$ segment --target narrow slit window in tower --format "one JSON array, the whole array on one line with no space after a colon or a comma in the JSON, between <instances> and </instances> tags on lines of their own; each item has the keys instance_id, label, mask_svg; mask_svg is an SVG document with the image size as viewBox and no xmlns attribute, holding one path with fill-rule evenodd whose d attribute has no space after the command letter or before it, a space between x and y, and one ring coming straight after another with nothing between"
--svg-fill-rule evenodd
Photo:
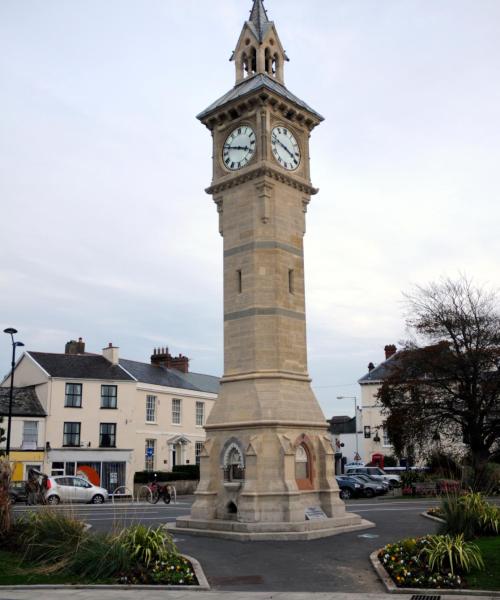
<instances>
[{"instance_id":1,"label":"narrow slit window in tower","mask_svg":"<svg viewBox=\"0 0 500 600\"><path fill-rule=\"evenodd\" d=\"M289 269L288 272L288 279L289 293L292 294L294 293L294 271L293 269Z\"/></svg>"},{"instance_id":2,"label":"narrow slit window in tower","mask_svg":"<svg viewBox=\"0 0 500 600\"><path fill-rule=\"evenodd\" d=\"M239 294L243 293L242 292L242 272L241 270L237 270L237 289Z\"/></svg>"}]
</instances>

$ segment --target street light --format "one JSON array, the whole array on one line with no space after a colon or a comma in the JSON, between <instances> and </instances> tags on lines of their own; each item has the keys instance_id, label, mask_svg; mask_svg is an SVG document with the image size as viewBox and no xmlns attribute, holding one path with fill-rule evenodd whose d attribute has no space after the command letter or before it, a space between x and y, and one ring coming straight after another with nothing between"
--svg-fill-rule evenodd
<instances>
[{"instance_id":1,"label":"street light","mask_svg":"<svg viewBox=\"0 0 500 600\"><path fill-rule=\"evenodd\" d=\"M8 328L4 330L4 333L11 335L12 349L11 376L10 379L10 393L9 397L8 418L7 435L6 446L6 457L9 458L10 456L11 428L13 401L14 379L15 356L16 352L16 348L24 346L22 342L18 341L14 341L14 336L17 332L17 330L13 328Z\"/></svg>"},{"instance_id":2,"label":"street light","mask_svg":"<svg viewBox=\"0 0 500 600\"><path fill-rule=\"evenodd\" d=\"M355 435L356 451L356 455L355 460L360 460L359 449L358 435L357 410L357 397L341 396L337 396L338 401L339 400L348 399L354 400L355 422Z\"/></svg>"}]
</instances>

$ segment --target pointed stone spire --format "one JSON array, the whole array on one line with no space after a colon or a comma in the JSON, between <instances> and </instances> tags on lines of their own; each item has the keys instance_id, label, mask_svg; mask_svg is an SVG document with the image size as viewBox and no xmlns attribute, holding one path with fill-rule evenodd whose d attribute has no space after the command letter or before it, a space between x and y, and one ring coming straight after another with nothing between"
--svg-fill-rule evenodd
<instances>
[{"instance_id":1,"label":"pointed stone spire","mask_svg":"<svg viewBox=\"0 0 500 600\"><path fill-rule=\"evenodd\" d=\"M268 27L270 26L270 22L267 16L267 13L263 5L263 0L255 0L252 8L250 14L249 22L252 23L255 28L259 42L262 43L264 36L267 31Z\"/></svg>"},{"instance_id":2,"label":"pointed stone spire","mask_svg":"<svg viewBox=\"0 0 500 600\"><path fill-rule=\"evenodd\" d=\"M279 39L274 22L269 20L262 0L253 0L253 4L249 18L244 25L235 50L232 55L231 60L235 62L236 72L236 84L240 83L245 79L254 75L263 74L275 79L280 83L284 85L284 63L288 58Z\"/></svg>"}]
</instances>

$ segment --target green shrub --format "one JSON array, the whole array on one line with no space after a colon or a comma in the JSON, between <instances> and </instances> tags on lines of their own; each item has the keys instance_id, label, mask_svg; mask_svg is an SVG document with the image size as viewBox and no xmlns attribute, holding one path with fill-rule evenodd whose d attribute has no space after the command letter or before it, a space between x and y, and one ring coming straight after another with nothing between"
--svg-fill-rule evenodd
<instances>
[{"instance_id":1,"label":"green shrub","mask_svg":"<svg viewBox=\"0 0 500 600\"><path fill-rule=\"evenodd\" d=\"M427 462L427 467L429 472L450 479L461 479L462 473L462 468L452 456L442 452L437 451L430 455Z\"/></svg>"},{"instance_id":2,"label":"green shrub","mask_svg":"<svg viewBox=\"0 0 500 600\"><path fill-rule=\"evenodd\" d=\"M179 473L186 473L190 474L193 480L200 480L200 469L199 465L193 464L195 465L176 465L172 468L172 472L176 474Z\"/></svg>"},{"instance_id":3,"label":"green shrub","mask_svg":"<svg viewBox=\"0 0 500 600\"><path fill-rule=\"evenodd\" d=\"M117 538L120 544L129 552L130 556L146 567L149 567L151 563L166 561L169 555L177 555L178 551L171 537L164 527L154 528L138 524L123 531Z\"/></svg>"},{"instance_id":4,"label":"green shrub","mask_svg":"<svg viewBox=\"0 0 500 600\"><path fill-rule=\"evenodd\" d=\"M91 581L100 581L115 578L136 568L136 560L131 556L128 548L122 544L118 538L105 534L89 534L82 542L65 568L65 571L79 575Z\"/></svg>"},{"instance_id":5,"label":"green shrub","mask_svg":"<svg viewBox=\"0 0 500 600\"><path fill-rule=\"evenodd\" d=\"M462 496L451 495L443 499L441 507L442 513L442 517L445 521L441 529L442 533L454 535L464 534L465 539L470 539L480 535L497 535L500 530L500 510L495 506L487 502L480 492L471 492Z\"/></svg>"},{"instance_id":6,"label":"green shrub","mask_svg":"<svg viewBox=\"0 0 500 600\"><path fill-rule=\"evenodd\" d=\"M73 554L77 551L86 535L84 523L73 518L52 510L47 509L33 512L22 518L16 526L19 543L25 555L29 560L39 564L52 563L61 563L61 566L70 563Z\"/></svg>"},{"instance_id":7,"label":"green shrub","mask_svg":"<svg viewBox=\"0 0 500 600\"><path fill-rule=\"evenodd\" d=\"M388 456L384 456L384 467L395 467L399 466L399 462L397 458L395 456L391 455L386 455Z\"/></svg>"},{"instance_id":8,"label":"green shrub","mask_svg":"<svg viewBox=\"0 0 500 600\"><path fill-rule=\"evenodd\" d=\"M431 571L450 571L452 575L459 573L468 573L474 568L479 570L484 569L484 563L479 549L475 544L465 541L463 534L455 536L443 535L430 536L427 545L421 550L420 555L426 558Z\"/></svg>"},{"instance_id":9,"label":"green shrub","mask_svg":"<svg viewBox=\"0 0 500 600\"><path fill-rule=\"evenodd\" d=\"M143 471L134 473L134 483L146 485L151 482L155 481L159 483L165 483L173 481L195 480L197 479L191 472L181 471L172 472L158 471L153 472L147 471ZM154 476L156 473L156 479Z\"/></svg>"},{"instance_id":10,"label":"green shrub","mask_svg":"<svg viewBox=\"0 0 500 600\"><path fill-rule=\"evenodd\" d=\"M156 584L180 584L191 585L196 583L196 578L189 562L180 555L171 537L164 527L155 528L138 525L123 530L116 534L97 534L86 531L84 524L57 511L49 510L41 510L17 521L11 535L11 545L21 551L26 559L39 566L40 572L75 575L90 582L109 582Z\"/></svg>"}]
</instances>

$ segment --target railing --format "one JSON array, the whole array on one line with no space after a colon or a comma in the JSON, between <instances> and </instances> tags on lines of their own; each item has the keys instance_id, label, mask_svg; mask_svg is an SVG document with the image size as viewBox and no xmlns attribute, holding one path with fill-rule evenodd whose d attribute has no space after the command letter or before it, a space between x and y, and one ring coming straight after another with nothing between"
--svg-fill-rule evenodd
<instances>
[{"instance_id":1,"label":"railing","mask_svg":"<svg viewBox=\"0 0 500 600\"><path fill-rule=\"evenodd\" d=\"M138 489L136 497L136 501L139 503L142 490L146 490L146 496L149 495L149 500L148 500L151 504L152 500L152 492L150 488L148 486L144 485Z\"/></svg>"},{"instance_id":2,"label":"railing","mask_svg":"<svg viewBox=\"0 0 500 600\"><path fill-rule=\"evenodd\" d=\"M118 494L121 496L130 496L132 500L132 503L134 500L133 491L129 488L126 486L120 486L114 490L111 495L113 505L115 502L115 497L118 493L119 490L124 490L123 494Z\"/></svg>"}]
</instances>

